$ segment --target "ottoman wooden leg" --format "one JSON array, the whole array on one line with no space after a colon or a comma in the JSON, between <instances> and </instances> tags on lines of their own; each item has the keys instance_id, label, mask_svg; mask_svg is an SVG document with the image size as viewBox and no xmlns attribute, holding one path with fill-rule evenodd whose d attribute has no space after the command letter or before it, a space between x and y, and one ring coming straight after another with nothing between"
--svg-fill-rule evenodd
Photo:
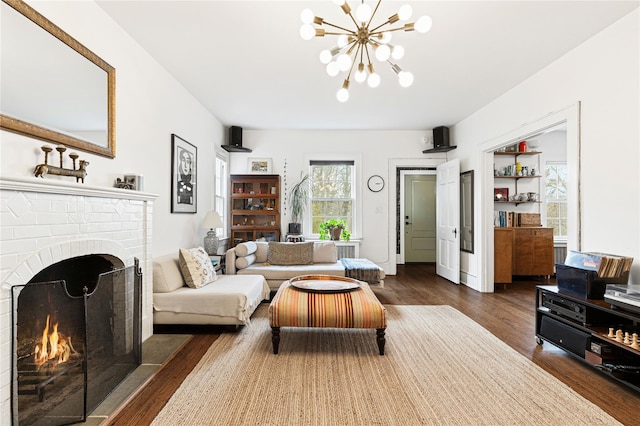
<instances>
[{"instance_id":1,"label":"ottoman wooden leg","mask_svg":"<svg viewBox=\"0 0 640 426\"><path fill-rule=\"evenodd\" d=\"M278 355L280 336L280 327L272 327L272 337L273 353Z\"/></svg>"},{"instance_id":2,"label":"ottoman wooden leg","mask_svg":"<svg viewBox=\"0 0 640 426\"><path fill-rule=\"evenodd\" d=\"M386 340L385 337L385 328L378 328L380 329L376 329L378 348L379 346L379 351L380 355L384 355L384 349Z\"/></svg>"}]
</instances>

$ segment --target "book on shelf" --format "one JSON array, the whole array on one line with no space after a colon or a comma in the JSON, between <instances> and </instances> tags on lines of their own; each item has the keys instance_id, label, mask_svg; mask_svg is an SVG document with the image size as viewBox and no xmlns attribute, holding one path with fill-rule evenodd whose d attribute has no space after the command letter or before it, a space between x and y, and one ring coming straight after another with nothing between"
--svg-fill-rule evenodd
<instances>
[{"instance_id":1,"label":"book on shelf","mask_svg":"<svg viewBox=\"0 0 640 426\"><path fill-rule=\"evenodd\" d=\"M496 211L494 213L494 227L537 227L541 226L540 214L536 213L521 213L509 211Z\"/></svg>"},{"instance_id":2,"label":"book on shelf","mask_svg":"<svg viewBox=\"0 0 640 426\"><path fill-rule=\"evenodd\" d=\"M597 272L598 277L603 278L618 278L629 272L633 261L633 257L622 256L595 252L581 252L573 250L569 250L565 261L565 265L593 271Z\"/></svg>"}]
</instances>

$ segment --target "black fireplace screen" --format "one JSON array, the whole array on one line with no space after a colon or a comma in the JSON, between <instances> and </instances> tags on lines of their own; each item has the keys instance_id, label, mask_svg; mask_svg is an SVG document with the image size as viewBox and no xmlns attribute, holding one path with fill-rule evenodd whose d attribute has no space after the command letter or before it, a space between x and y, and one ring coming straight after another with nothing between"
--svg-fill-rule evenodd
<instances>
[{"instance_id":1,"label":"black fireplace screen","mask_svg":"<svg viewBox=\"0 0 640 426\"><path fill-rule=\"evenodd\" d=\"M87 417L113 389L141 363L141 291L142 275L136 258L135 265L99 274L84 287L81 295L74 295L64 280L33 283L12 287L13 321L13 348L12 415L14 425L30 424L62 425L85 421Z\"/></svg>"}]
</instances>

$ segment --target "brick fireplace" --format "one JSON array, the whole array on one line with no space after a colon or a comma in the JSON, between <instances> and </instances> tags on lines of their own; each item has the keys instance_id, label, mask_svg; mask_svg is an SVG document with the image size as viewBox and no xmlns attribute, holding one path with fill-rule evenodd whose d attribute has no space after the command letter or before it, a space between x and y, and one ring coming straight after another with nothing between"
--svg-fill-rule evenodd
<instances>
[{"instance_id":1,"label":"brick fireplace","mask_svg":"<svg viewBox=\"0 0 640 426\"><path fill-rule=\"evenodd\" d=\"M11 424L12 320L11 287L25 285L42 270L53 264L76 257L98 254L118 258L124 266L132 266L136 257L139 261L143 276L142 291L142 340L152 335L152 218L154 195L128 190L95 187L68 182L31 178L0 178L0 224L1 246L0 271L0 339L1 343L0 370L0 424Z\"/></svg>"}]
</instances>

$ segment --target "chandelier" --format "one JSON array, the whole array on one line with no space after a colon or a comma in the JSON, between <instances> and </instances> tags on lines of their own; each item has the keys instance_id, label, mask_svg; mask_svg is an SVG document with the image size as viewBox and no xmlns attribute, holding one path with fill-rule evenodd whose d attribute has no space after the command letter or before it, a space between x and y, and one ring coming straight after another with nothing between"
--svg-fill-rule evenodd
<instances>
[{"instance_id":1,"label":"chandelier","mask_svg":"<svg viewBox=\"0 0 640 426\"><path fill-rule=\"evenodd\" d=\"M406 4L400 7L398 12L380 24L372 24L376 13L382 0L378 0L373 10L362 0L360 4L355 11L355 16L346 0L333 0L353 22L355 29L349 29L329 22L317 16L309 9L303 10L301 14L302 25L300 29L300 35L305 40L328 35L338 36L336 46L331 49L323 50L320 54L320 61L326 65L326 71L330 76L335 77L341 72L348 72L344 81L336 96L339 102L346 102L349 98L349 87L352 74L357 83L367 82L370 87L374 88L379 86L381 80L375 69L371 59L373 55L378 61L387 62L398 78L399 84L403 87L409 87L413 82L414 78L412 73L403 70L391 60L400 60L404 55L404 48L396 44L391 44L392 32L399 31L425 33L429 31L432 25L431 17L423 16L411 23L401 23L410 19L413 11L410 5ZM332 27L333 31L326 30L324 26Z\"/></svg>"}]
</instances>

